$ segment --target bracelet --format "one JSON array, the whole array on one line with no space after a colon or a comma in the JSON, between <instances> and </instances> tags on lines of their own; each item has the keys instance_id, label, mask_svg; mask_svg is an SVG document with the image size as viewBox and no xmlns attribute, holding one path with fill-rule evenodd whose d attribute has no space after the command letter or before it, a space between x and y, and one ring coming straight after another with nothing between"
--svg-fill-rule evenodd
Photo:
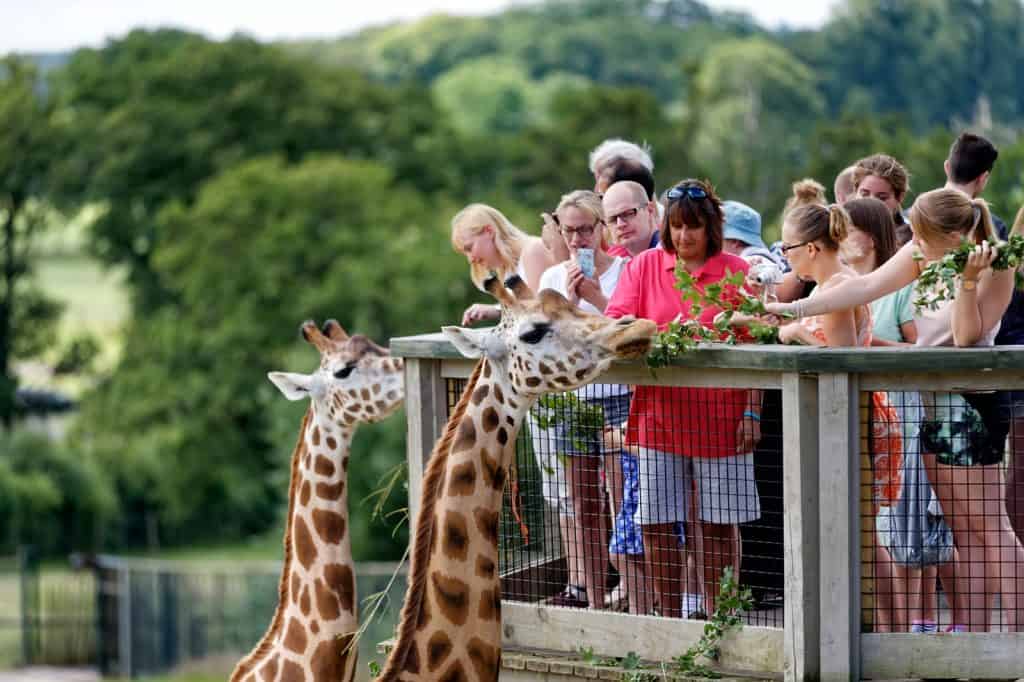
<instances>
[{"instance_id":1,"label":"bracelet","mask_svg":"<svg viewBox=\"0 0 1024 682\"><path fill-rule=\"evenodd\" d=\"M750 410L745 410L742 415L744 418L748 417L756 421L761 422L761 415Z\"/></svg>"}]
</instances>

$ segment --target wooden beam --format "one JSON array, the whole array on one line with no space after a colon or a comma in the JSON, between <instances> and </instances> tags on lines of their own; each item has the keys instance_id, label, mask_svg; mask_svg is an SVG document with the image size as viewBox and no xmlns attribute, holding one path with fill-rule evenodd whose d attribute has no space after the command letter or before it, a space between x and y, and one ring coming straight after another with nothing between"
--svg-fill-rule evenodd
<instances>
[{"instance_id":1,"label":"wooden beam","mask_svg":"<svg viewBox=\"0 0 1024 682\"><path fill-rule=\"evenodd\" d=\"M818 390L816 377L791 373L783 376L783 473L785 565L784 601L785 615L785 680L792 682L817 679L820 671L819 654L819 578L818 574L819 552L818 439Z\"/></svg>"},{"instance_id":2,"label":"wooden beam","mask_svg":"<svg viewBox=\"0 0 1024 682\"><path fill-rule=\"evenodd\" d=\"M503 647L530 650L542 649L552 651L575 652L588 647L603 656L623 657L633 652L641 658L649 660L668 660L683 653L702 636L705 622L632 615L604 611L580 610L502 601ZM758 672L780 673L783 668L783 631L779 628L748 625L724 638L718 663L725 668Z\"/></svg>"},{"instance_id":3,"label":"wooden beam","mask_svg":"<svg viewBox=\"0 0 1024 682\"><path fill-rule=\"evenodd\" d=\"M406 358L404 364L406 397L405 402L407 421L407 454L410 528L415 528L415 520L421 495L422 481L426 463L447 422L447 399L445 381L441 376L439 360L415 358Z\"/></svg>"},{"instance_id":4,"label":"wooden beam","mask_svg":"<svg viewBox=\"0 0 1024 682\"><path fill-rule=\"evenodd\" d=\"M858 389L856 376L834 373L818 375L819 474L820 602L820 679L827 682L860 679L859 668L860 567L859 498L860 452L858 430Z\"/></svg>"},{"instance_id":5,"label":"wooden beam","mask_svg":"<svg viewBox=\"0 0 1024 682\"><path fill-rule=\"evenodd\" d=\"M1017 678L1024 674L1024 633L952 633L926 634L894 633L861 634L862 675L866 678L879 679L914 678Z\"/></svg>"}]
</instances>

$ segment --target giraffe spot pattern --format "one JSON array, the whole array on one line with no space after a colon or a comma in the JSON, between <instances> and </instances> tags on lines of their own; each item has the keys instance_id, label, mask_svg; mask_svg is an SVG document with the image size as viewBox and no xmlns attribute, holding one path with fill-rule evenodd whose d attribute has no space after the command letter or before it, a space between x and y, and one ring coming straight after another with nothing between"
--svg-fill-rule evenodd
<instances>
[{"instance_id":1,"label":"giraffe spot pattern","mask_svg":"<svg viewBox=\"0 0 1024 682\"><path fill-rule=\"evenodd\" d=\"M371 391L373 395L377 395L382 391L381 386L379 383L375 384L371 387Z\"/></svg>"},{"instance_id":2,"label":"giraffe spot pattern","mask_svg":"<svg viewBox=\"0 0 1024 682\"><path fill-rule=\"evenodd\" d=\"M468 555L469 537L466 519L461 513L449 510L446 514L444 524L443 552L448 557L454 560L465 561Z\"/></svg>"},{"instance_id":3,"label":"giraffe spot pattern","mask_svg":"<svg viewBox=\"0 0 1024 682\"><path fill-rule=\"evenodd\" d=\"M330 544L336 544L340 542L344 536L346 528L346 523L345 519L342 515L332 511L318 509L314 509L312 515L313 524L319 536L323 542Z\"/></svg>"},{"instance_id":4,"label":"giraffe spot pattern","mask_svg":"<svg viewBox=\"0 0 1024 682\"><path fill-rule=\"evenodd\" d=\"M337 500L343 494L345 486L345 481L343 480L334 484L318 483L316 486L316 493L318 497L327 500Z\"/></svg>"},{"instance_id":5,"label":"giraffe spot pattern","mask_svg":"<svg viewBox=\"0 0 1024 682\"><path fill-rule=\"evenodd\" d=\"M541 379L537 377L531 376L526 378L525 382L527 386L532 387L538 387L541 383Z\"/></svg>"},{"instance_id":6,"label":"giraffe spot pattern","mask_svg":"<svg viewBox=\"0 0 1024 682\"><path fill-rule=\"evenodd\" d=\"M554 378L553 381L559 385L568 386L572 384L571 380L564 376L561 375Z\"/></svg>"},{"instance_id":7,"label":"giraffe spot pattern","mask_svg":"<svg viewBox=\"0 0 1024 682\"><path fill-rule=\"evenodd\" d=\"M427 643L427 667L430 672L435 672L446 661L452 650L452 644L450 639L445 632L438 630L430 637Z\"/></svg>"},{"instance_id":8,"label":"giraffe spot pattern","mask_svg":"<svg viewBox=\"0 0 1024 682\"><path fill-rule=\"evenodd\" d=\"M310 499L311 493L311 487L309 481L304 481L304 482L300 490L300 497L299 499L300 505L304 506L308 505Z\"/></svg>"},{"instance_id":9,"label":"giraffe spot pattern","mask_svg":"<svg viewBox=\"0 0 1024 682\"><path fill-rule=\"evenodd\" d=\"M348 656L355 655L354 650L349 647L348 643L351 639L351 634L343 638L335 639L334 638L321 642L314 651L310 660L310 667L314 680L343 680Z\"/></svg>"},{"instance_id":10,"label":"giraffe spot pattern","mask_svg":"<svg viewBox=\"0 0 1024 682\"><path fill-rule=\"evenodd\" d=\"M499 385L495 384L494 389L494 397L497 403L502 404L504 403L504 395L502 390Z\"/></svg>"},{"instance_id":11,"label":"giraffe spot pattern","mask_svg":"<svg viewBox=\"0 0 1024 682\"><path fill-rule=\"evenodd\" d=\"M467 619L469 610L469 585L457 577L441 575L438 571L431 575L437 606L449 621L458 626L464 625Z\"/></svg>"},{"instance_id":12,"label":"giraffe spot pattern","mask_svg":"<svg viewBox=\"0 0 1024 682\"><path fill-rule=\"evenodd\" d=\"M488 589L482 591L478 608L478 618L482 621L490 621L499 619L501 610L500 597L500 590L492 590Z\"/></svg>"},{"instance_id":13,"label":"giraffe spot pattern","mask_svg":"<svg viewBox=\"0 0 1024 682\"><path fill-rule=\"evenodd\" d=\"M377 400L374 404L377 410L382 412L387 409L387 403L381 400Z\"/></svg>"},{"instance_id":14,"label":"giraffe spot pattern","mask_svg":"<svg viewBox=\"0 0 1024 682\"><path fill-rule=\"evenodd\" d=\"M272 682L276 676L278 669L279 654L275 654L261 669L261 676L265 682Z\"/></svg>"},{"instance_id":15,"label":"giraffe spot pattern","mask_svg":"<svg viewBox=\"0 0 1024 682\"><path fill-rule=\"evenodd\" d=\"M495 430L500 422L499 416L497 412L494 408L489 406L483 411L482 418L482 425L484 432L488 433Z\"/></svg>"},{"instance_id":16,"label":"giraffe spot pattern","mask_svg":"<svg viewBox=\"0 0 1024 682\"><path fill-rule=\"evenodd\" d=\"M457 660L450 665L438 682L468 682L464 668L461 662Z\"/></svg>"},{"instance_id":17,"label":"giraffe spot pattern","mask_svg":"<svg viewBox=\"0 0 1024 682\"><path fill-rule=\"evenodd\" d=\"M565 365L565 364L560 360L556 362L556 368L560 371L564 373L564 372L568 372L568 368Z\"/></svg>"},{"instance_id":18,"label":"giraffe spot pattern","mask_svg":"<svg viewBox=\"0 0 1024 682\"><path fill-rule=\"evenodd\" d=\"M476 561L476 568L475 572L476 576L488 579L493 579L495 575L495 564L493 560L483 555L478 555Z\"/></svg>"},{"instance_id":19,"label":"giraffe spot pattern","mask_svg":"<svg viewBox=\"0 0 1024 682\"><path fill-rule=\"evenodd\" d=\"M343 471L347 472L349 460L349 458L347 455L342 459L342 463L341 461Z\"/></svg>"},{"instance_id":20,"label":"giraffe spot pattern","mask_svg":"<svg viewBox=\"0 0 1024 682\"><path fill-rule=\"evenodd\" d=\"M491 458L486 448L481 449L480 457L484 473L485 480L490 484L493 489L500 491L504 489L506 474L498 459Z\"/></svg>"},{"instance_id":21,"label":"giraffe spot pattern","mask_svg":"<svg viewBox=\"0 0 1024 682\"><path fill-rule=\"evenodd\" d=\"M315 472L321 476L332 477L336 470L334 463L328 458L318 454L315 461Z\"/></svg>"},{"instance_id":22,"label":"giraffe spot pattern","mask_svg":"<svg viewBox=\"0 0 1024 682\"><path fill-rule=\"evenodd\" d=\"M468 461L452 467L448 476L448 494L450 497L471 495L475 491L476 475L476 468L473 461Z\"/></svg>"},{"instance_id":23,"label":"giraffe spot pattern","mask_svg":"<svg viewBox=\"0 0 1024 682\"><path fill-rule=\"evenodd\" d=\"M498 540L498 521L499 515L498 511L489 509L485 507L479 507L474 510L474 515L477 525L479 531L490 544L497 548Z\"/></svg>"},{"instance_id":24,"label":"giraffe spot pattern","mask_svg":"<svg viewBox=\"0 0 1024 682\"><path fill-rule=\"evenodd\" d=\"M432 621L432 612L431 610L429 594L424 594L421 601L421 604L417 620L417 630L421 631Z\"/></svg>"},{"instance_id":25,"label":"giraffe spot pattern","mask_svg":"<svg viewBox=\"0 0 1024 682\"><path fill-rule=\"evenodd\" d=\"M482 384L472 392L471 400L474 405L478 405L489 395L490 387L486 384Z\"/></svg>"},{"instance_id":26,"label":"giraffe spot pattern","mask_svg":"<svg viewBox=\"0 0 1024 682\"><path fill-rule=\"evenodd\" d=\"M355 605L355 586L354 575L351 567L340 564L330 564L324 567L324 576L328 584L332 587L340 602L343 612L352 613Z\"/></svg>"},{"instance_id":27,"label":"giraffe spot pattern","mask_svg":"<svg viewBox=\"0 0 1024 682\"><path fill-rule=\"evenodd\" d=\"M497 439L500 445L505 446L508 442L509 439L507 430L503 427L499 427L497 434Z\"/></svg>"},{"instance_id":28,"label":"giraffe spot pattern","mask_svg":"<svg viewBox=\"0 0 1024 682\"><path fill-rule=\"evenodd\" d=\"M336 439L332 437L327 437L326 442L328 449L332 451L336 449L338 445Z\"/></svg>"},{"instance_id":29,"label":"giraffe spot pattern","mask_svg":"<svg viewBox=\"0 0 1024 682\"><path fill-rule=\"evenodd\" d=\"M547 365L543 362L538 363L538 368L541 373L545 375L549 375L553 373L553 370Z\"/></svg>"},{"instance_id":30,"label":"giraffe spot pattern","mask_svg":"<svg viewBox=\"0 0 1024 682\"><path fill-rule=\"evenodd\" d=\"M506 415L505 420L506 418L506 421L509 426L513 426L515 425L515 421L511 415Z\"/></svg>"},{"instance_id":31,"label":"giraffe spot pattern","mask_svg":"<svg viewBox=\"0 0 1024 682\"><path fill-rule=\"evenodd\" d=\"M299 592L301 584L299 576L296 574L292 574L291 578L290 591L290 601L293 603L297 603L299 598Z\"/></svg>"},{"instance_id":32,"label":"giraffe spot pattern","mask_svg":"<svg viewBox=\"0 0 1024 682\"><path fill-rule=\"evenodd\" d=\"M371 396L369 390L365 388L363 388L360 393L362 399L366 401L370 401L371 400Z\"/></svg>"},{"instance_id":33,"label":"giraffe spot pattern","mask_svg":"<svg viewBox=\"0 0 1024 682\"><path fill-rule=\"evenodd\" d=\"M309 569L316 557L316 550L313 538L306 523L302 517L297 517L295 521L294 536L296 553L296 557L305 569Z\"/></svg>"},{"instance_id":34,"label":"giraffe spot pattern","mask_svg":"<svg viewBox=\"0 0 1024 682\"><path fill-rule=\"evenodd\" d=\"M452 452L456 452L473 448L476 442L476 431L471 418L464 416L458 427L455 440L452 447Z\"/></svg>"},{"instance_id":35,"label":"giraffe spot pattern","mask_svg":"<svg viewBox=\"0 0 1024 682\"><path fill-rule=\"evenodd\" d=\"M590 370L588 368L584 368L576 371L575 375L577 380L582 380L588 374Z\"/></svg>"},{"instance_id":36,"label":"giraffe spot pattern","mask_svg":"<svg viewBox=\"0 0 1024 682\"><path fill-rule=\"evenodd\" d=\"M314 426L312 434L312 442L314 446L319 446L321 438L319 428L316 426Z\"/></svg>"},{"instance_id":37,"label":"giraffe spot pattern","mask_svg":"<svg viewBox=\"0 0 1024 682\"><path fill-rule=\"evenodd\" d=\"M317 609L320 616L324 621L333 621L340 617L341 613L337 598L331 589L318 577L314 584L316 599Z\"/></svg>"},{"instance_id":38,"label":"giraffe spot pattern","mask_svg":"<svg viewBox=\"0 0 1024 682\"><path fill-rule=\"evenodd\" d=\"M313 635L319 634L320 628L318 621L312 619L309 626L311 631Z\"/></svg>"},{"instance_id":39,"label":"giraffe spot pattern","mask_svg":"<svg viewBox=\"0 0 1024 682\"><path fill-rule=\"evenodd\" d=\"M473 637L467 647L469 658L477 674L477 679L481 682L498 681L500 666L500 650L477 637Z\"/></svg>"},{"instance_id":40,"label":"giraffe spot pattern","mask_svg":"<svg viewBox=\"0 0 1024 682\"><path fill-rule=\"evenodd\" d=\"M490 378L491 374L491 370L490 363L485 361L483 368L483 374L485 378Z\"/></svg>"},{"instance_id":41,"label":"giraffe spot pattern","mask_svg":"<svg viewBox=\"0 0 1024 682\"><path fill-rule=\"evenodd\" d=\"M311 601L310 597L309 586L307 585L303 588L299 603L299 608L304 616L308 616L311 608Z\"/></svg>"},{"instance_id":42,"label":"giraffe spot pattern","mask_svg":"<svg viewBox=\"0 0 1024 682\"><path fill-rule=\"evenodd\" d=\"M301 624L294 618L290 618L284 641L284 646L288 649L300 655L304 653L307 645L307 640L305 630Z\"/></svg>"},{"instance_id":43,"label":"giraffe spot pattern","mask_svg":"<svg viewBox=\"0 0 1024 682\"><path fill-rule=\"evenodd\" d=\"M289 660L285 660L282 665L281 675L278 682L306 682L305 676L301 667L297 664Z\"/></svg>"}]
</instances>

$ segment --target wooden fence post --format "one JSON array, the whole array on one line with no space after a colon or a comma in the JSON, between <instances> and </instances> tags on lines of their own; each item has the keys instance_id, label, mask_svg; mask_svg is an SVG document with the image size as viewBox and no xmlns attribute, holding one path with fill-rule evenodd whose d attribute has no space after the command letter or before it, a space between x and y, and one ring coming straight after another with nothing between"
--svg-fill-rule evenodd
<instances>
[{"instance_id":1,"label":"wooden fence post","mask_svg":"<svg viewBox=\"0 0 1024 682\"><path fill-rule=\"evenodd\" d=\"M407 455L409 491L409 527L414 529L421 493L422 479L426 463L447 422L447 397L445 381L441 374L441 360L408 357L404 359L407 427Z\"/></svg>"},{"instance_id":2,"label":"wooden fence post","mask_svg":"<svg viewBox=\"0 0 1024 682\"><path fill-rule=\"evenodd\" d=\"M818 380L819 452L819 493L822 503L819 507L820 567L820 653L821 679L827 681L860 680L860 533L860 486L859 397L857 375L841 373L821 373Z\"/></svg>"},{"instance_id":3,"label":"wooden fence post","mask_svg":"<svg viewBox=\"0 0 1024 682\"><path fill-rule=\"evenodd\" d=\"M818 389L816 375L786 373L782 380L783 448L783 467L785 586L784 670L786 682L799 682L818 679L820 672L819 647L819 587L818 566L819 562L818 427Z\"/></svg>"}]
</instances>

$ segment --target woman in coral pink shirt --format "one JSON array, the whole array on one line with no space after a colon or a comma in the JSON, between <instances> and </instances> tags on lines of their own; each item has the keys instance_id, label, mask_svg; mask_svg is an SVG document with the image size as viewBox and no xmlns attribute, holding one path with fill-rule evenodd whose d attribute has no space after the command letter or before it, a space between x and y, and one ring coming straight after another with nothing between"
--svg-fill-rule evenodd
<instances>
[{"instance_id":1,"label":"woman in coral pink shirt","mask_svg":"<svg viewBox=\"0 0 1024 682\"><path fill-rule=\"evenodd\" d=\"M700 610L699 602L681 603L680 588L685 556L674 531L677 523L686 522L688 539L701 532L704 549L697 559L704 582L705 609L712 613L722 568L739 565L739 524L760 518L760 506L754 479L752 453L760 434L760 391L638 386L630 410L626 441L640 448L640 501L638 513L647 550L649 574L653 576L662 616L676 617ZM723 217L720 200L706 181L686 180L668 192L668 204L660 236L661 246L639 254L628 264L604 313L609 317L634 316L654 320L663 330L671 321L696 319L710 329L718 309L706 306L695 319L690 304L675 287L677 263L690 272L699 290L736 272L748 272L746 261L722 251ZM687 518L690 506L696 508L698 519ZM697 495L695 506L686 502L694 491ZM725 297L738 295L734 288L726 288Z\"/></svg>"}]
</instances>

